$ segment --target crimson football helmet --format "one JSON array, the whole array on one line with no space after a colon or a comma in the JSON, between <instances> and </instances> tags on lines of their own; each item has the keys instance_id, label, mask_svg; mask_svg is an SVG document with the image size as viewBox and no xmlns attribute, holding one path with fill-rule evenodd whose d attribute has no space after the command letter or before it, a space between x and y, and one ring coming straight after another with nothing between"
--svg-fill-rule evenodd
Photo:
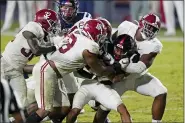
<instances>
[{"instance_id":1,"label":"crimson football helmet","mask_svg":"<svg viewBox=\"0 0 185 123\"><path fill-rule=\"evenodd\" d=\"M107 33L107 38L110 39L111 39L112 33L112 27L110 23L107 19L100 17L96 19L100 20L102 22Z\"/></svg>"},{"instance_id":2,"label":"crimson football helmet","mask_svg":"<svg viewBox=\"0 0 185 123\"><path fill-rule=\"evenodd\" d=\"M125 34L118 36L115 40L113 44L114 46L114 52L113 52L115 60L118 61L123 58L125 57L129 57L131 55L137 50L137 46L136 43L132 37L126 34Z\"/></svg>"},{"instance_id":3,"label":"crimson football helmet","mask_svg":"<svg viewBox=\"0 0 185 123\"><path fill-rule=\"evenodd\" d=\"M54 35L58 33L60 29L60 25L57 13L55 11L48 9L43 9L37 12L36 13L34 21L40 24L45 32L50 33L48 34Z\"/></svg>"},{"instance_id":4,"label":"crimson football helmet","mask_svg":"<svg viewBox=\"0 0 185 123\"><path fill-rule=\"evenodd\" d=\"M142 29L141 32L143 38L146 39L151 39L155 38L155 37L159 31L161 23L159 17L157 15L153 14L148 14L144 16L139 20L139 29Z\"/></svg>"},{"instance_id":5,"label":"crimson football helmet","mask_svg":"<svg viewBox=\"0 0 185 123\"><path fill-rule=\"evenodd\" d=\"M85 32L89 38L93 40L99 44L103 42L106 38L107 34L103 24L102 23L102 22L96 19L90 19L92 20L88 20L84 25L84 26L82 30L82 32Z\"/></svg>"}]
</instances>

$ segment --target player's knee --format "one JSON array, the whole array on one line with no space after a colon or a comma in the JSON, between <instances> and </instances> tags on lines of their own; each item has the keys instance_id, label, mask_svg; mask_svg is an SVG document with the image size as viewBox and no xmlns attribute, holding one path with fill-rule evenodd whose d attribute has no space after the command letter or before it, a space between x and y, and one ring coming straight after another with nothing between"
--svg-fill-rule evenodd
<instances>
[{"instance_id":1,"label":"player's knee","mask_svg":"<svg viewBox=\"0 0 185 123\"><path fill-rule=\"evenodd\" d=\"M155 99L166 101L167 93L162 93L164 94L161 94L155 97Z\"/></svg>"},{"instance_id":2,"label":"player's knee","mask_svg":"<svg viewBox=\"0 0 185 123\"><path fill-rule=\"evenodd\" d=\"M63 117L67 116L71 109L71 107L69 106L63 106L61 110L61 116Z\"/></svg>"},{"instance_id":3,"label":"player's knee","mask_svg":"<svg viewBox=\"0 0 185 123\"><path fill-rule=\"evenodd\" d=\"M37 123L35 122L41 122L42 120L42 118L35 112L28 116L27 120L26 118L26 123L35 123L33 122Z\"/></svg>"},{"instance_id":4,"label":"player's knee","mask_svg":"<svg viewBox=\"0 0 185 123\"><path fill-rule=\"evenodd\" d=\"M106 118L110 111L111 110L105 110L107 111L100 109L102 108L98 108L97 113L97 117L105 117Z\"/></svg>"},{"instance_id":5,"label":"player's knee","mask_svg":"<svg viewBox=\"0 0 185 123\"><path fill-rule=\"evenodd\" d=\"M117 108L117 110L121 115L125 113L127 110L126 106L122 103L123 104L120 104Z\"/></svg>"},{"instance_id":6,"label":"player's knee","mask_svg":"<svg viewBox=\"0 0 185 123\"><path fill-rule=\"evenodd\" d=\"M80 113L81 109L75 108L74 108L70 111L70 115L74 117L77 117Z\"/></svg>"}]
</instances>

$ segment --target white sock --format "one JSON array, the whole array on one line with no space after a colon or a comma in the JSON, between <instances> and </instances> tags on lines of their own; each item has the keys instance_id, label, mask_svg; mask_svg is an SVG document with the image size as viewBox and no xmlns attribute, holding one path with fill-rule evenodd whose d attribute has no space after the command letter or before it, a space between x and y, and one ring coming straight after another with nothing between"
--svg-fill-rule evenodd
<instances>
[{"instance_id":1,"label":"white sock","mask_svg":"<svg viewBox=\"0 0 185 123\"><path fill-rule=\"evenodd\" d=\"M162 123L162 121L160 120L156 120L152 119L152 123Z\"/></svg>"},{"instance_id":2,"label":"white sock","mask_svg":"<svg viewBox=\"0 0 185 123\"><path fill-rule=\"evenodd\" d=\"M51 119L47 116L41 121L47 121Z\"/></svg>"}]
</instances>

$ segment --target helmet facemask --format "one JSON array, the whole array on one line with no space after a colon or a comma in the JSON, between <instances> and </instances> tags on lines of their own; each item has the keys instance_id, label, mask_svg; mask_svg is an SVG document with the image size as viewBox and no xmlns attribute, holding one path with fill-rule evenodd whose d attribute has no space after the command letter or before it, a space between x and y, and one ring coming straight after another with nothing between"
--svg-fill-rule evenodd
<instances>
[{"instance_id":1,"label":"helmet facemask","mask_svg":"<svg viewBox=\"0 0 185 123\"><path fill-rule=\"evenodd\" d=\"M120 59L128 57L134 53L137 49L136 43L135 42L133 38L129 36L124 34L125 35L120 35L114 42L114 52L113 50L114 56L116 61L119 61Z\"/></svg>"},{"instance_id":2,"label":"helmet facemask","mask_svg":"<svg viewBox=\"0 0 185 123\"><path fill-rule=\"evenodd\" d=\"M149 40L155 38L158 32L159 32L160 27L161 23L160 25L160 20L158 16L154 14L148 14L144 16L140 19L138 25L139 23L139 28L141 31L142 38L146 40L146 39Z\"/></svg>"},{"instance_id":3,"label":"helmet facemask","mask_svg":"<svg viewBox=\"0 0 185 123\"><path fill-rule=\"evenodd\" d=\"M124 52L123 48L124 47L119 44L116 44L118 45L114 46L114 57L116 61L118 61L123 58L127 56L127 52Z\"/></svg>"},{"instance_id":4,"label":"helmet facemask","mask_svg":"<svg viewBox=\"0 0 185 123\"><path fill-rule=\"evenodd\" d=\"M73 2L64 2L60 4L59 5L59 14L62 18L64 20L67 22L69 22L76 16L78 7L78 3L77 2L71 3Z\"/></svg>"},{"instance_id":5,"label":"helmet facemask","mask_svg":"<svg viewBox=\"0 0 185 123\"><path fill-rule=\"evenodd\" d=\"M146 39L153 39L157 34L159 30L160 29L152 25L145 21L144 24L144 26L141 32L143 38Z\"/></svg>"},{"instance_id":6,"label":"helmet facemask","mask_svg":"<svg viewBox=\"0 0 185 123\"><path fill-rule=\"evenodd\" d=\"M48 20L48 22L50 26L51 27L47 29L49 30L47 31L49 35L53 37L58 35L59 34L61 29L61 26L59 22L60 21L56 21Z\"/></svg>"}]
</instances>

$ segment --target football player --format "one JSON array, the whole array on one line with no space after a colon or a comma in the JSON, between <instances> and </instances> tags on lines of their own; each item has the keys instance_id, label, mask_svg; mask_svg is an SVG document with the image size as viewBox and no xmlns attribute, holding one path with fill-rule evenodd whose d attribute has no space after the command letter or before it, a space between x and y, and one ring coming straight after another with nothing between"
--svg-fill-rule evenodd
<instances>
[{"instance_id":1,"label":"football player","mask_svg":"<svg viewBox=\"0 0 185 123\"><path fill-rule=\"evenodd\" d=\"M56 3L58 3L58 13L60 17L61 29L63 34L66 34L71 27L77 22L82 19L91 18L92 18L90 13L86 12L78 12L79 4L78 0L60 0Z\"/></svg>"},{"instance_id":2,"label":"football player","mask_svg":"<svg viewBox=\"0 0 185 123\"><path fill-rule=\"evenodd\" d=\"M79 4L78 0L60 0L57 2L58 10L58 14L60 18L60 22L62 26L61 27L61 34L59 35L66 35L71 27L76 23L82 19L90 19L92 18L90 13L86 12L80 12L78 11L79 5ZM75 88L74 86L70 88L70 86L68 86L68 96L71 104L72 104L72 100L74 96L74 95L78 88ZM68 84L67 82L66 84L70 85L74 85L74 81L70 82L69 80L72 78L67 79L67 78L66 76L66 80L68 80ZM76 87L79 86L77 81L76 83Z\"/></svg>"},{"instance_id":3,"label":"football player","mask_svg":"<svg viewBox=\"0 0 185 123\"><path fill-rule=\"evenodd\" d=\"M57 118L57 121L62 121L66 116L69 112L71 108L72 103L74 95L77 91L79 87L77 80L72 73L69 74L64 76L63 78L64 84L67 90L68 99L66 99L66 101L70 101L70 105L63 105L62 108L62 110L60 110L61 108L60 106L54 106L52 112L53 113L60 115L60 118ZM31 77L26 80L28 80L27 85L28 89L27 89L28 94L27 94L29 98L28 101L30 105L31 102L31 105L27 108L28 112L28 114L35 111L38 107L36 103L35 104L36 100L34 94L35 86L35 82L33 78L34 77ZM69 29L68 33L70 33L76 29L82 29L85 23L89 20L90 20L89 18L86 18L82 19L76 23L75 24L72 28ZM31 74L33 69L34 65L27 65L24 67L24 71L29 74ZM60 43L63 38L64 37L56 36L58 37L54 37L52 41L53 41L54 44ZM54 122L55 120L56 122L56 116L52 117L49 118ZM40 60L45 59L43 55L40 58ZM60 93L59 91L58 93ZM60 111L62 112L59 112Z\"/></svg>"},{"instance_id":4,"label":"football player","mask_svg":"<svg viewBox=\"0 0 185 123\"><path fill-rule=\"evenodd\" d=\"M119 112L121 119L122 122L131 122L131 119L126 107L125 106L122 102L121 98L117 92L113 89L111 87L112 82L110 81L105 77L100 77L98 76L94 79L87 79L83 81L80 88L75 95L73 102L73 107L69 114L68 113L67 122L72 123L74 123L81 110L89 101L94 99L95 100L100 103L107 108L115 110ZM117 52L122 55L120 55L120 59L117 61L114 60L111 55L106 55L100 56L104 61L107 65L116 65L120 64L116 62L120 61L119 60L132 52L133 52L136 50L135 45L136 47L135 42L130 36L126 35L122 35L118 37L116 41L112 46L111 44L112 49L116 49L116 53ZM109 53L113 54L113 50Z\"/></svg>"},{"instance_id":5,"label":"football player","mask_svg":"<svg viewBox=\"0 0 185 123\"><path fill-rule=\"evenodd\" d=\"M58 10L58 14L60 18L61 28L61 30L60 35L63 36L63 35L68 33L69 29L77 22L82 19L89 19L91 18L91 14L87 12L78 12L79 3L78 0L60 0L58 1L57 2ZM65 80L64 82L66 86L67 84L67 88L69 100L72 105L72 100L76 91L78 90L78 82L74 82L76 81L73 74L71 73L70 75L65 77L66 82ZM61 37L57 36L51 39L56 40L54 41L58 40L57 38L61 39L59 38ZM34 67L29 65L24 68L25 71L27 71L26 68L32 67ZM27 73L26 72L24 75L27 79L28 77ZM69 81L73 79L75 81ZM28 71L30 71L29 69Z\"/></svg>"},{"instance_id":6,"label":"football player","mask_svg":"<svg viewBox=\"0 0 185 123\"><path fill-rule=\"evenodd\" d=\"M162 116L163 116L166 104L167 90L165 86L163 85L159 79L147 72L148 68L151 67L152 64L157 55L161 52L162 48L162 44L161 43L156 37L159 31L160 27L160 21L159 17L154 14L147 14L140 19L138 25L135 24L131 22L127 21L122 22L118 27L118 29L113 36L113 40L122 35L126 34L131 36L135 41L137 45L137 47L138 53L129 58L125 58L120 61L124 71L129 75L121 82L113 84L113 88L118 92L120 96L127 91L130 90L134 91L140 94L153 97L154 99L152 106L152 122L161 122ZM100 121L107 116L105 111L103 111L100 109L97 113L95 119L98 121ZM108 110L107 113L108 115Z\"/></svg>"},{"instance_id":7,"label":"football player","mask_svg":"<svg viewBox=\"0 0 185 123\"><path fill-rule=\"evenodd\" d=\"M62 102L67 98L65 89L63 85L63 81L59 81L57 82L57 78L61 78L67 74L74 71L78 68L82 68L86 64L98 75L102 76L106 76L113 82L118 81L114 79L117 73L116 73L115 69L111 66L106 67L102 62L98 60L99 49L99 45L105 38L107 34L104 28L102 23L97 20L93 19L86 22L82 30L77 29L77 30L72 32L66 36L64 40L65 40L66 44L64 44L56 51L52 53L46 55L47 59L40 60L34 67L33 72L33 76L35 80L37 85L35 89L35 95L39 109L27 118L27 122L39 122L51 112L53 105L58 104L59 106L61 102L65 104L69 104L69 102ZM60 93L55 93L55 91L59 89L63 91L62 97Z\"/></svg>"},{"instance_id":8,"label":"football player","mask_svg":"<svg viewBox=\"0 0 185 123\"><path fill-rule=\"evenodd\" d=\"M73 73L71 73L69 74L64 76L63 79L65 87L66 87L68 98L66 101L68 101L69 98L70 104L71 105L63 105L62 108L62 110L60 110L61 108L60 106L54 106L52 112L53 113L60 115L60 118L56 120L58 121L62 121L66 116L69 112L71 108L72 103L74 95L77 91L79 87L76 77L74 77ZM37 107L36 101L34 94L35 86L35 82L32 76L26 80L30 80L27 83L29 100L30 101L28 102L32 104L28 107L28 112L30 113L34 111ZM79 21L72 27L68 33L70 33L76 29L82 29L85 23L89 20L91 20L88 18L86 18ZM28 65L24 67L24 71L26 71L28 73L32 73L32 68L33 70L34 65ZM59 36L56 38L54 38L53 43L56 44L60 42L64 38ZM53 122L56 121L55 115L54 117L50 118ZM41 55L40 60L45 59L42 54L42 57ZM63 111L61 112L59 114L59 111ZM63 114L60 114L61 113Z\"/></svg>"},{"instance_id":9,"label":"football player","mask_svg":"<svg viewBox=\"0 0 185 123\"><path fill-rule=\"evenodd\" d=\"M78 86L75 78L73 74L74 73L70 73L70 74L64 76L63 79L65 86L67 90L68 97L71 105L72 105L72 100L74 95L72 97L72 94L74 94L77 92L78 88ZM36 107L37 109L37 104L34 103L36 100L34 95L35 85L36 82L34 81L33 76L28 78L26 83L27 83L29 102L30 103L31 103L30 107L28 107L28 112L31 112L35 110ZM70 33L76 29L82 29L85 23L89 20L91 20L88 18L84 18L86 19L83 19L79 21L70 29L68 33ZM69 112L71 107L66 106L62 106L62 110L63 113L61 114L60 115L60 121L62 121L68 113ZM30 65L25 67L24 66L24 71L28 72L32 72L32 69ZM111 26L108 31L107 30L108 34L108 38L110 35L112 30ZM61 107L55 107L54 105L54 110L51 111L54 112L58 110L58 108L61 108ZM56 39L58 40L54 40L54 44L58 43L61 39L60 40ZM57 119L53 118L53 119L49 118L54 121L55 120ZM82 76L76 75L79 77L81 77ZM104 20L103 18L100 19ZM42 55L41 60L43 57ZM108 25L112 26L110 24ZM59 119L57 120L58 122L59 120ZM80 71L79 72L80 74ZM59 115L59 112L58 113Z\"/></svg>"},{"instance_id":10,"label":"football player","mask_svg":"<svg viewBox=\"0 0 185 123\"><path fill-rule=\"evenodd\" d=\"M1 77L4 78L9 81L13 88L18 94L23 106L27 106L27 101L26 97L27 97L26 85L25 80L23 76L23 69L27 62L32 59L34 55L38 56L41 54L56 51L57 48L59 48L59 45L50 45L49 38L49 37L58 33L58 27L60 27L59 20L57 15L58 14L53 11L48 9L45 9L41 10L36 13L34 21L29 22L15 37L15 39L9 42L6 46L1 58Z\"/></svg>"}]
</instances>

